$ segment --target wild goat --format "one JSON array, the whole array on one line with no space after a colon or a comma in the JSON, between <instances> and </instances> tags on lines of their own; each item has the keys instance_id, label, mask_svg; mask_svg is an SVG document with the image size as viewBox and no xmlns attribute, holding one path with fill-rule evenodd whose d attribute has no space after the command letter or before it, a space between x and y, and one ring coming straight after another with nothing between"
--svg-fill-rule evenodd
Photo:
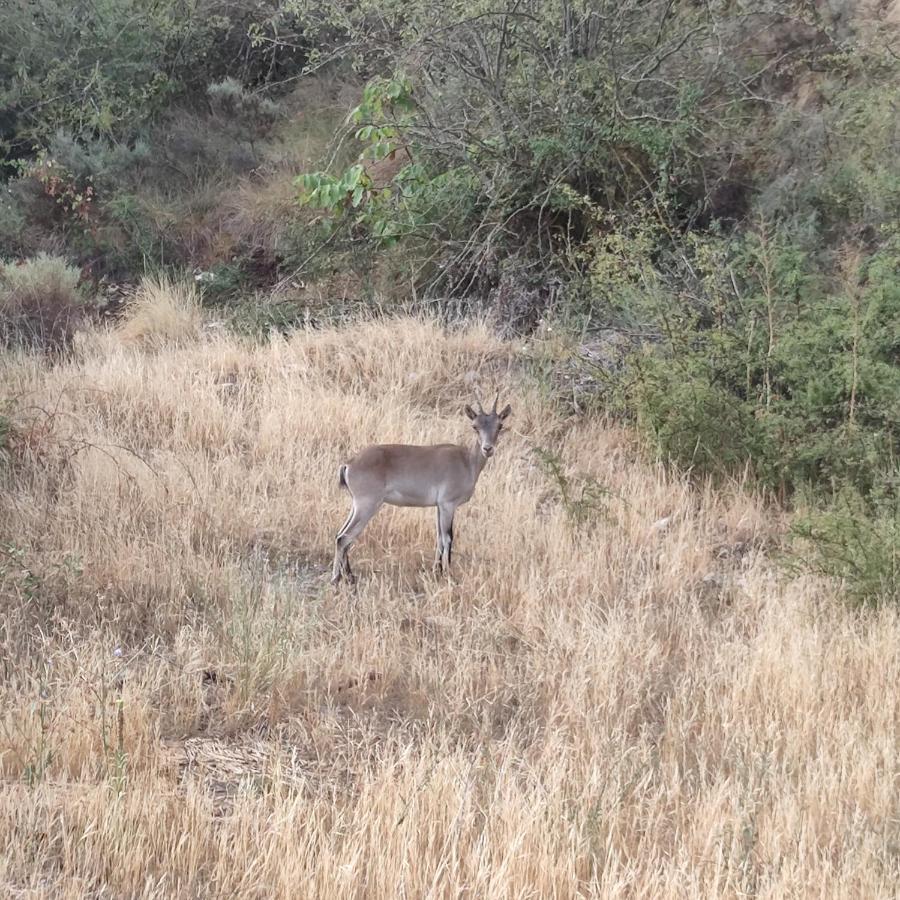
<instances>
[{"instance_id":1,"label":"wild goat","mask_svg":"<svg viewBox=\"0 0 900 900\"><path fill-rule=\"evenodd\" d=\"M492 456L504 422L511 413L510 405L497 412L498 393L490 412L485 412L479 400L477 413L467 404L465 411L477 436L475 444L469 448L452 444L424 446L390 444L369 446L339 469L339 484L350 492L352 503L350 514L337 536L332 578L332 584L337 584L344 574L351 582L355 581L349 565L348 552L367 524L383 504L408 507L437 507L437 547L434 567L449 572L452 551L454 515L458 507L470 499L487 460Z\"/></svg>"}]
</instances>

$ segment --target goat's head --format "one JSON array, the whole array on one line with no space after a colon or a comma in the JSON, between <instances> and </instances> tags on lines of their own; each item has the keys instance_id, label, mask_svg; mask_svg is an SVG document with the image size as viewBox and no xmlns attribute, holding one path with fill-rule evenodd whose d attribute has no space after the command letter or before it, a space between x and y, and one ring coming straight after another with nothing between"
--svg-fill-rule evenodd
<instances>
[{"instance_id":1,"label":"goat's head","mask_svg":"<svg viewBox=\"0 0 900 900\"><path fill-rule=\"evenodd\" d=\"M506 419L511 413L511 407L507 404L501 411L497 411L499 392L495 398L491 411L486 413L479 399L477 413L469 404L465 408L465 412L472 424L473 430L477 433L481 452L487 459L492 455Z\"/></svg>"}]
</instances>

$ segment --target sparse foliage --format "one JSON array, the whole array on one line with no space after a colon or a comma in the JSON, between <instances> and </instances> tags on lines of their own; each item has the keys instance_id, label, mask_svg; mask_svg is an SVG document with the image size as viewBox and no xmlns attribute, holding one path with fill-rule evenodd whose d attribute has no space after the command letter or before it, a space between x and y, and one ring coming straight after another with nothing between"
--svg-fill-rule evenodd
<instances>
[{"instance_id":1,"label":"sparse foliage","mask_svg":"<svg viewBox=\"0 0 900 900\"><path fill-rule=\"evenodd\" d=\"M582 528L592 520L598 518L607 518L609 514L607 507L611 496L610 491L590 475L567 473L564 465L558 454L538 446L535 451L539 463L547 478L553 486L566 513L574 528Z\"/></svg>"}]
</instances>

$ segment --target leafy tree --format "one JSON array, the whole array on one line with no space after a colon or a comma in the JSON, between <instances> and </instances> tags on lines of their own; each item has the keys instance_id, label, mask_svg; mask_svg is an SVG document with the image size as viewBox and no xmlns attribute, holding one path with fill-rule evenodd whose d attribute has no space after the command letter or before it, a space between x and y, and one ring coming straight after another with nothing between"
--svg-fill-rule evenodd
<instances>
[{"instance_id":1,"label":"leafy tree","mask_svg":"<svg viewBox=\"0 0 900 900\"><path fill-rule=\"evenodd\" d=\"M777 57L760 48L757 31L786 17L785 12L731 3L673 4L665 0L606 2L462 0L437 6L426 1L370 0L358 3L333 2L294 4L314 29L339 28L350 37L361 67L376 66L393 74L385 83L408 82L408 104L373 109L372 127L392 130L392 139L410 149L410 164L419 168L407 181L435 194L430 216L414 228L441 243L443 260L431 287L465 292L485 267L495 266L499 249L527 244L529 254L547 268L557 267L561 252L584 240L594 223L585 208L622 209L637 203L666 203L672 226L680 229L713 216L741 215L746 204L738 187L724 203L722 186L735 182L747 149L747 127L760 116L762 88ZM435 177L449 173L471 193L444 207L439 201L443 185ZM408 210L398 190L393 194L399 221ZM456 213L461 201L469 215L462 221Z\"/></svg>"}]
</instances>

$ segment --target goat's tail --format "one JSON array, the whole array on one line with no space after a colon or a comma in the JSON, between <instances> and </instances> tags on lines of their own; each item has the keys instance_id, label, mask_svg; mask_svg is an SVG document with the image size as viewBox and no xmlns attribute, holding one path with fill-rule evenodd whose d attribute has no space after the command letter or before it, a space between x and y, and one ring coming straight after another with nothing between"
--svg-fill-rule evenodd
<instances>
[{"instance_id":1,"label":"goat's tail","mask_svg":"<svg viewBox=\"0 0 900 900\"><path fill-rule=\"evenodd\" d=\"M339 486L345 489L350 490L346 479L346 475L348 468L346 464L339 466Z\"/></svg>"}]
</instances>

